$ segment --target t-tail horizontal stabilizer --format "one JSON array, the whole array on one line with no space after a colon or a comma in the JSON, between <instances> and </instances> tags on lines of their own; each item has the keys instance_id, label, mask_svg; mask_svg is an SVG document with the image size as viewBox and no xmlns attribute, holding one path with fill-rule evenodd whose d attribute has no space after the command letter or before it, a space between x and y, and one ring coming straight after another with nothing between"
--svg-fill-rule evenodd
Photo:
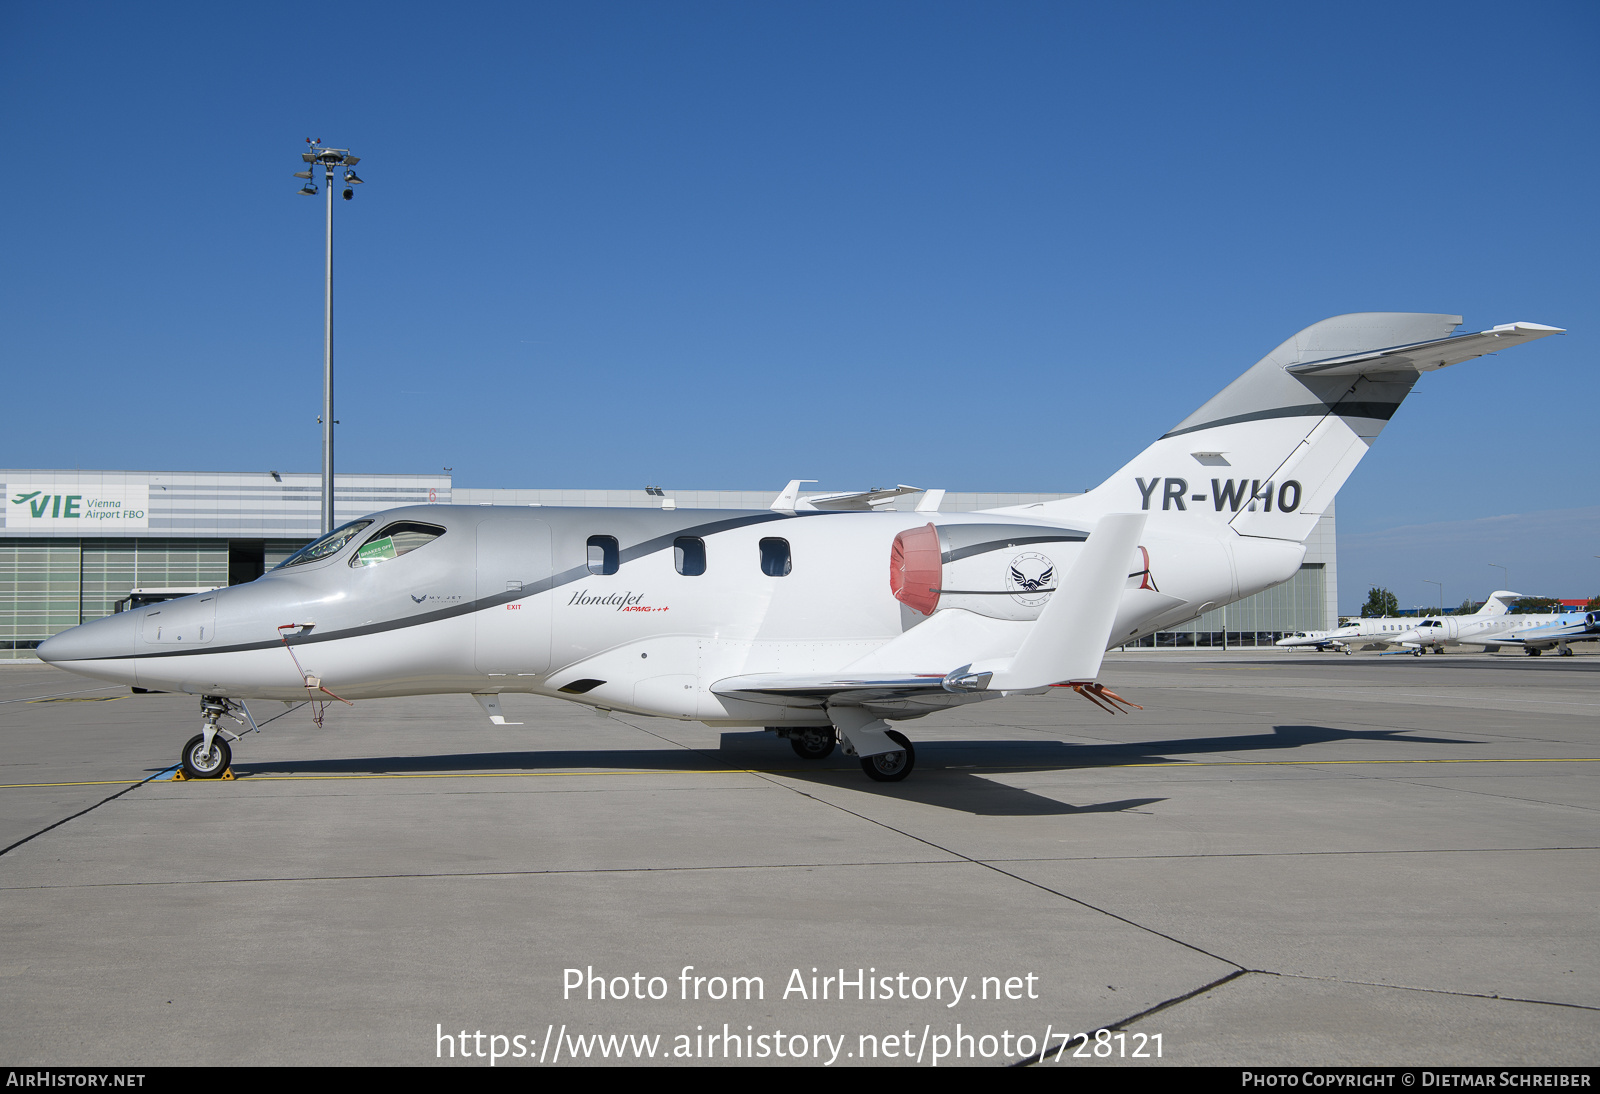
<instances>
[{"instance_id":1,"label":"t-tail horizontal stabilizer","mask_svg":"<svg viewBox=\"0 0 1600 1094\"><path fill-rule=\"evenodd\" d=\"M1031 690L1059 683L1090 684L1099 671L1130 570L1139 568L1133 561L1147 520L1143 513L1120 513L1101 518L1072 567L1042 611L1016 655L1005 666L995 666L990 688L1014 691Z\"/></svg>"}]
</instances>

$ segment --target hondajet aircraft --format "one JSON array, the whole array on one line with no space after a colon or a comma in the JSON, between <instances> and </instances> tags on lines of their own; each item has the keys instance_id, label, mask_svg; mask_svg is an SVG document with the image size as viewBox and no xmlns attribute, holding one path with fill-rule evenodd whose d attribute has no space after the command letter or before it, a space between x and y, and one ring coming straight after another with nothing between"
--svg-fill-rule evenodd
<instances>
[{"instance_id":1,"label":"hondajet aircraft","mask_svg":"<svg viewBox=\"0 0 1600 1094\"><path fill-rule=\"evenodd\" d=\"M806 510L789 489L771 511L415 506L376 513L329 532L256 581L118 614L64 631L38 647L42 660L93 678L201 696L202 728L182 749L187 776L221 777L240 737L218 721L257 726L245 700L328 701L452 692L473 694L497 723L500 694L527 691L620 711L775 730L803 757L823 758L839 743L877 781L903 779L914 767L914 745L889 725L961 704L1064 686L1109 707L1120 700L1097 681L1104 651L1285 581L1296 572L1317 519L1422 374L1561 331L1522 322L1457 336L1458 315L1366 312L1325 319L1287 340L1097 488L1069 499L969 513Z\"/></svg>"}]
</instances>

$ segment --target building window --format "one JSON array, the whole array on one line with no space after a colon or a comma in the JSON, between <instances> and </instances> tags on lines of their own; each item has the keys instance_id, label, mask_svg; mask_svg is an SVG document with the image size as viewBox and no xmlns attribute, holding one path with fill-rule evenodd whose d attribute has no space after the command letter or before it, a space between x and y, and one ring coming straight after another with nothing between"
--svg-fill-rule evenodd
<instances>
[{"instance_id":1,"label":"building window","mask_svg":"<svg viewBox=\"0 0 1600 1094\"><path fill-rule=\"evenodd\" d=\"M594 535L587 539L587 567L593 575L608 575L617 573L620 565L620 554L617 540L614 536Z\"/></svg>"},{"instance_id":2,"label":"building window","mask_svg":"<svg viewBox=\"0 0 1600 1094\"><path fill-rule=\"evenodd\" d=\"M790 546L787 540L780 538L763 538L759 542L761 570L765 575L773 577L785 577L791 572L792 566Z\"/></svg>"},{"instance_id":3,"label":"building window","mask_svg":"<svg viewBox=\"0 0 1600 1094\"><path fill-rule=\"evenodd\" d=\"M679 574L686 576L699 576L704 574L706 569L706 554L703 540L695 537L680 537L675 539L673 547L675 568Z\"/></svg>"}]
</instances>

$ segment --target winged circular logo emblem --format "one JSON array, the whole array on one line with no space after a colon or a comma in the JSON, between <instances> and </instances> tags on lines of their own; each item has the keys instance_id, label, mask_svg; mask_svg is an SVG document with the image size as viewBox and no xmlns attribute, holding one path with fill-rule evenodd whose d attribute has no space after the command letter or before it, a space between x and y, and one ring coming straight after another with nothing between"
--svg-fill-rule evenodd
<instances>
[{"instance_id":1,"label":"winged circular logo emblem","mask_svg":"<svg viewBox=\"0 0 1600 1094\"><path fill-rule=\"evenodd\" d=\"M1053 561L1044 555L1029 551L1010 560L1005 580L1006 588L1013 593L1013 600L1020 604L1034 606L1044 604L1055 589L1055 571Z\"/></svg>"}]
</instances>

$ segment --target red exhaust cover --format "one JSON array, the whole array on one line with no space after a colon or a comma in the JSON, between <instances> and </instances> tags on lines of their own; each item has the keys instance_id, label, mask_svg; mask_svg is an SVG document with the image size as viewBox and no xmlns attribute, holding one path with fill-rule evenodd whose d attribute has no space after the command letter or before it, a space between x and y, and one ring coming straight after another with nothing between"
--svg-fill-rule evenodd
<instances>
[{"instance_id":1,"label":"red exhaust cover","mask_svg":"<svg viewBox=\"0 0 1600 1094\"><path fill-rule=\"evenodd\" d=\"M937 607L942 579L942 556L938 533L934 525L930 524L898 533L893 543L890 564L890 585L895 598L921 614L931 615Z\"/></svg>"}]
</instances>

